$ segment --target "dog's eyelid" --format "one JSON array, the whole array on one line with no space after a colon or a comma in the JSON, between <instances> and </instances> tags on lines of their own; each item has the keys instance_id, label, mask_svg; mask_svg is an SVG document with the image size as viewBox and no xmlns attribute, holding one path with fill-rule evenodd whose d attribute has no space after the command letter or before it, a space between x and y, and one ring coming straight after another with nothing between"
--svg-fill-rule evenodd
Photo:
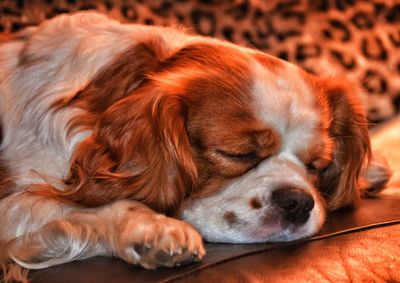
<instances>
[{"instance_id":1,"label":"dog's eyelid","mask_svg":"<svg viewBox=\"0 0 400 283\"><path fill-rule=\"evenodd\" d=\"M304 165L309 172L314 173L324 172L328 167L329 164L326 163L321 160L315 160L311 162L305 162Z\"/></svg>"},{"instance_id":2,"label":"dog's eyelid","mask_svg":"<svg viewBox=\"0 0 400 283\"><path fill-rule=\"evenodd\" d=\"M314 163L306 163L305 166L308 171L313 171L311 172L316 171L314 172L318 171L319 171L319 170Z\"/></svg>"},{"instance_id":3,"label":"dog's eyelid","mask_svg":"<svg viewBox=\"0 0 400 283\"><path fill-rule=\"evenodd\" d=\"M305 166L308 172L316 174L317 173L322 171L323 170L321 162L320 163L318 159L317 160L307 161L309 162L304 162L304 166Z\"/></svg>"},{"instance_id":4,"label":"dog's eyelid","mask_svg":"<svg viewBox=\"0 0 400 283\"><path fill-rule=\"evenodd\" d=\"M233 152L220 149L217 149L216 152L220 155L226 158L236 161L250 161L255 160L259 158L256 152L257 151L243 152L245 153L237 152Z\"/></svg>"}]
</instances>

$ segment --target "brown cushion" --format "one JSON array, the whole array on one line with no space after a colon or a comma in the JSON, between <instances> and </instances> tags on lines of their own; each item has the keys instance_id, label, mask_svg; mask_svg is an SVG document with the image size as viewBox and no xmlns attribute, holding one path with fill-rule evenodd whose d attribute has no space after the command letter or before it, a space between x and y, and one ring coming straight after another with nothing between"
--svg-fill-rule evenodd
<instances>
[{"instance_id":1,"label":"brown cushion","mask_svg":"<svg viewBox=\"0 0 400 283\"><path fill-rule=\"evenodd\" d=\"M362 200L360 208L356 210L342 210L334 213L328 218L324 227L318 235L310 239L294 243L278 244L235 245L229 244L206 244L207 255L202 262L178 268L149 271L128 264L119 259L103 258L96 258L71 263L33 272L32 283L52 282L56 283L111 282L168 282L172 281L187 282L227 282L238 281L245 282L298 280L300 282L310 280L351 280L358 281L363 279L400 281L400 247L400 195L384 195L379 198Z\"/></svg>"}]
</instances>

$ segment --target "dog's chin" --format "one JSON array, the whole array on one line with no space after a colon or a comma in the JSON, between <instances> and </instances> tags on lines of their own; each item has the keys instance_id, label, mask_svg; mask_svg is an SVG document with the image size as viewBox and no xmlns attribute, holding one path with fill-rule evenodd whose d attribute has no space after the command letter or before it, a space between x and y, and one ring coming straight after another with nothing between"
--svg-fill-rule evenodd
<instances>
[{"instance_id":1,"label":"dog's chin","mask_svg":"<svg viewBox=\"0 0 400 283\"><path fill-rule=\"evenodd\" d=\"M241 227L240 230L225 230L215 231L211 233L208 229L203 229L200 227L195 226L199 231L207 242L226 243L246 244L257 243L287 242L294 241L310 237L319 231L320 226L311 225L307 223L300 225L276 223L272 223L266 227Z\"/></svg>"},{"instance_id":2,"label":"dog's chin","mask_svg":"<svg viewBox=\"0 0 400 283\"><path fill-rule=\"evenodd\" d=\"M234 217L232 213L230 218L227 222L226 211L224 215L213 214L218 211L221 212L220 206L215 206L213 209L207 206L203 207L200 201L193 206L185 205L180 214L180 218L192 224L201 234L205 240L209 242L246 244L255 243L280 242L286 242L300 240L314 235L319 231L323 224L325 219L325 211L322 205L316 205L305 222L297 224L292 223L284 219L278 211L271 211L260 213L259 215L243 214L237 213Z\"/></svg>"}]
</instances>

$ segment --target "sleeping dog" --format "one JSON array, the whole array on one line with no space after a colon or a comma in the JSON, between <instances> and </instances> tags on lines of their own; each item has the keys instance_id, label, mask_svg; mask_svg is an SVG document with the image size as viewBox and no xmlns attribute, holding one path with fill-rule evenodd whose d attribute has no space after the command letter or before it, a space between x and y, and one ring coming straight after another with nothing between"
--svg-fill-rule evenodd
<instances>
[{"instance_id":1,"label":"sleeping dog","mask_svg":"<svg viewBox=\"0 0 400 283\"><path fill-rule=\"evenodd\" d=\"M289 63L258 51L215 39L191 35L175 28L122 24L95 13L85 12L72 15L63 15L17 34L0 45L0 227L1 251L3 263L13 262L30 269L42 268L99 255L116 256L149 269L164 266L170 267L201 259L205 253L202 240L233 243L249 243L275 241L290 241L314 235L323 224L327 211L356 204L360 189L378 191L387 182L389 169L384 166L367 166L371 152L366 120L360 100L350 85L341 80L317 78Z\"/></svg>"}]
</instances>

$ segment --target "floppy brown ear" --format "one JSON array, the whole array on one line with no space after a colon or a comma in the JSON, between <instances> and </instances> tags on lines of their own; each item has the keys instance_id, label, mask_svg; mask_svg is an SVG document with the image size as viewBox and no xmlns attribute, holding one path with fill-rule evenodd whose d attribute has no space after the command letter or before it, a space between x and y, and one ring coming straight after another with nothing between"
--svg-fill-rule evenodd
<instances>
[{"instance_id":1,"label":"floppy brown ear","mask_svg":"<svg viewBox=\"0 0 400 283\"><path fill-rule=\"evenodd\" d=\"M116 199L128 198L140 201L159 211L171 211L177 207L196 182L197 178L197 169L191 155L191 149L186 131L185 104L179 96L165 94L150 85L119 101L102 114L96 126L94 134L79 146L76 152L71 169L71 174L67 181L71 189L67 199L87 205L100 205Z\"/></svg>"},{"instance_id":2,"label":"floppy brown ear","mask_svg":"<svg viewBox=\"0 0 400 283\"><path fill-rule=\"evenodd\" d=\"M134 46L116 58L112 64L101 70L86 88L65 101L60 101L53 107L60 108L71 105L86 110L84 114L76 117L71 123L71 133L76 129L88 128L93 130L93 134L80 143L74 153L69 176L65 181L67 188L62 194L64 198L90 206L100 205L116 199L129 198L141 201L160 211L173 210L194 185L197 179L197 170L191 155L191 149L186 131L186 106L181 96L152 81L147 75L156 69L170 55L168 50L163 50L157 39Z\"/></svg>"},{"instance_id":3,"label":"floppy brown ear","mask_svg":"<svg viewBox=\"0 0 400 283\"><path fill-rule=\"evenodd\" d=\"M323 194L327 197L329 210L333 210L345 206L353 205L357 203L359 195L359 175L364 163L368 163L370 156L370 143L366 118L360 101L348 86L337 83L330 83L326 93L331 114L332 122L330 128L330 134L334 142L334 150L333 163L322 173L321 180L321 186Z\"/></svg>"}]
</instances>

